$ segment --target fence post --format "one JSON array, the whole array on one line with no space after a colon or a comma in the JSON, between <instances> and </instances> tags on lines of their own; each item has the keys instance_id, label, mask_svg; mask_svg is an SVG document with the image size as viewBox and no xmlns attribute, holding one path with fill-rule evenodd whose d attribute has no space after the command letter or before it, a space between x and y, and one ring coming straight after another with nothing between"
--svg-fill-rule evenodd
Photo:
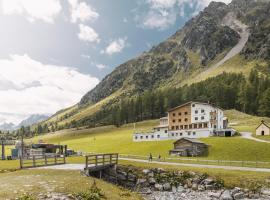
<instances>
[{"instance_id":1,"label":"fence post","mask_svg":"<svg viewBox=\"0 0 270 200\"><path fill-rule=\"evenodd\" d=\"M63 159L65 165L66 163L66 155L64 153L63 157L64 155Z\"/></svg>"},{"instance_id":2,"label":"fence post","mask_svg":"<svg viewBox=\"0 0 270 200\"><path fill-rule=\"evenodd\" d=\"M57 160L56 153L54 156L55 164L57 164Z\"/></svg>"},{"instance_id":3,"label":"fence post","mask_svg":"<svg viewBox=\"0 0 270 200\"><path fill-rule=\"evenodd\" d=\"M112 163L112 154L110 154L110 166Z\"/></svg>"},{"instance_id":4,"label":"fence post","mask_svg":"<svg viewBox=\"0 0 270 200\"><path fill-rule=\"evenodd\" d=\"M85 167L87 170L88 166L88 156L86 156Z\"/></svg>"},{"instance_id":5,"label":"fence post","mask_svg":"<svg viewBox=\"0 0 270 200\"><path fill-rule=\"evenodd\" d=\"M33 156L33 167L36 167L35 156Z\"/></svg>"},{"instance_id":6,"label":"fence post","mask_svg":"<svg viewBox=\"0 0 270 200\"><path fill-rule=\"evenodd\" d=\"M98 155L95 155L95 166L99 165L98 164L97 161L98 163Z\"/></svg>"},{"instance_id":7,"label":"fence post","mask_svg":"<svg viewBox=\"0 0 270 200\"><path fill-rule=\"evenodd\" d=\"M103 163L103 167L105 164L105 155L103 153L103 159L102 157L103 161L102 160Z\"/></svg>"},{"instance_id":8,"label":"fence post","mask_svg":"<svg viewBox=\"0 0 270 200\"><path fill-rule=\"evenodd\" d=\"M45 165L47 166L48 165L47 160L47 156L46 153L44 159L45 157Z\"/></svg>"}]
</instances>

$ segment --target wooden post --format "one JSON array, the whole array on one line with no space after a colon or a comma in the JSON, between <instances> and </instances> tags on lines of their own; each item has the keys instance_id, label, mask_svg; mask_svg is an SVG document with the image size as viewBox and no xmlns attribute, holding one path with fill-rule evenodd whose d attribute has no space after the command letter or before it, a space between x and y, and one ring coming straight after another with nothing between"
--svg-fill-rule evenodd
<instances>
[{"instance_id":1,"label":"wooden post","mask_svg":"<svg viewBox=\"0 0 270 200\"><path fill-rule=\"evenodd\" d=\"M105 164L105 156L104 153L102 159L103 159L102 163L103 161L103 167Z\"/></svg>"},{"instance_id":2,"label":"wooden post","mask_svg":"<svg viewBox=\"0 0 270 200\"><path fill-rule=\"evenodd\" d=\"M98 164L97 161L98 163L98 155L95 155L95 166L99 165Z\"/></svg>"},{"instance_id":3,"label":"wooden post","mask_svg":"<svg viewBox=\"0 0 270 200\"><path fill-rule=\"evenodd\" d=\"M34 154L33 157L33 167L36 167L36 162Z\"/></svg>"},{"instance_id":4,"label":"wooden post","mask_svg":"<svg viewBox=\"0 0 270 200\"><path fill-rule=\"evenodd\" d=\"M88 156L86 156L85 167L85 169L88 169Z\"/></svg>"},{"instance_id":5,"label":"wooden post","mask_svg":"<svg viewBox=\"0 0 270 200\"><path fill-rule=\"evenodd\" d=\"M66 164L66 155L64 154L63 160L64 158L64 164Z\"/></svg>"},{"instance_id":6,"label":"wooden post","mask_svg":"<svg viewBox=\"0 0 270 200\"><path fill-rule=\"evenodd\" d=\"M116 154L116 164L118 164L118 154Z\"/></svg>"},{"instance_id":7,"label":"wooden post","mask_svg":"<svg viewBox=\"0 0 270 200\"><path fill-rule=\"evenodd\" d=\"M47 164L47 156L46 154L44 158L45 160L45 164L47 167L48 162Z\"/></svg>"},{"instance_id":8,"label":"wooden post","mask_svg":"<svg viewBox=\"0 0 270 200\"><path fill-rule=\"evenodd\" d=\"M24 168L23 167L23 159L21 155L20 157L20 169Z\"/></svg>"},{"instance_id":9,"label":"wooden post","mask_svg":"<svg viewBox=\"0 0 270 200\"><path fill-rule=\"evenodd\" d=\"M57 164L57 160L56 153L54 156L55 164Z\"/></svg>"},{"instance_id":10,"label":"wooden post","mask_svg":"<svg viewBox=\"0 0 270 200\"><path fill-rule=\"evenodd\" d=\"M112 163L112 154L110 154L110 166Z\"/></svg>"}]
</instances>

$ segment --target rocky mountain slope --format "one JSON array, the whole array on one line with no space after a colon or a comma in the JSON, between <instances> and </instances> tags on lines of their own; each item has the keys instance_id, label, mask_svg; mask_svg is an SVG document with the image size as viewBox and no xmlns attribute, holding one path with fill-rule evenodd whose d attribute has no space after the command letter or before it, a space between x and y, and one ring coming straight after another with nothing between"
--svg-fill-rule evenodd
<instances>
[{"instance_id":1,"label":"rocky mountain slope","mask_svg":"<svg viewBox=\"0 0 270 200\"><path fill-rule=\"evenodd\" d=\"M149 51L121 65L108 75L92 90L85 95L77 106L59 113L47 122L55 121L65 123L90 115L100 109L102 104L112 104L117 101L122 97L131 96L156 88L171 87L176 87L205 79L211 76L216 76L224 71L233 70L240 72L246 73L258 62L263 62L270 59L270 0L233 0L229 5L219 2L211 2L208 7L203 10L195 17L191 19L178 31L172 36Z\"/></svg>"}]
</instances>

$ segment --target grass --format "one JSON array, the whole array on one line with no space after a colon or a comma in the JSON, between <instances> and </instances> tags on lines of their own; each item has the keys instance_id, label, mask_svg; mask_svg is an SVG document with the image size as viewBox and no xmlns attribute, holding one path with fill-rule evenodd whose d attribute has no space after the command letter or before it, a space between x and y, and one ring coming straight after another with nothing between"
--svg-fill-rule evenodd
<instances>
[{"instance_id":1,"label":"grass","mask_svg":"<svg viewBox=\"0 0 270 200\"><path fill-rule=\"evenodd\" d=\"M67 144L69 148L71 148L77 151L86 152L111 153L117 152L121 154L128 154L146 156L151 152L155 156L160 155L163 157L168 157L169 150L173 148L173 140L166 141L150 142L132 142L133 124L129 124L118 128L111 126L80 130L66 130L58 132L54 134L50 134L33 138L36 142L41 139L45 142L50 143L54 143ZM209 145L209 154L201 159L225 160L248 161L270 161L270 151L268 151L270 144L258 142L237 137L228 138L218 137L202 138L201 140ZM251 131L252 128L258 124L261 119L253 116L247 115L237 111L231 110L226 112L227 117L228 115L230 121L237 124L234 128L241 130ZM137 123L137 129L150 129L158 123L158 120L154 120ZM265 120L270 120L266 118Z\"/></svg>"},{"instance_id":2,"label":"grass","mask_svg":"<svg viewBox=\"0 0 270 200\"><path fill-rule=\"evenodd\" d=\"M98 188L102 190L105 195L107 199L112 200L137 200L142 198L135 193L129 191L122 188L117 187L113 185L100 180L89 177L85 177L81 175L79 171L53 170L40 170L36 169L34 170L22 170L14 172L6 173L0 173L0 199L13 199L20 196L25 193L29 194L35 197L40 193L50 193L54 192L67 194L71 194L77 192L88 190L91 186L95 180Z\"/></svg>"}]
</instances>

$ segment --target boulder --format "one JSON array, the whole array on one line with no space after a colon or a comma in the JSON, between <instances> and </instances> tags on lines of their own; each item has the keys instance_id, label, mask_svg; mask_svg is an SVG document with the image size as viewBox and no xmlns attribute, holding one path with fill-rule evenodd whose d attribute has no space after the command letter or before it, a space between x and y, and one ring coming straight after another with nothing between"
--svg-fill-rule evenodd
<instances>
[{"instance_id":1,"label":"boulder","mask_svg":"<svg viewBox=\"0 0 270 200\"><path fill-rule=\"evenodd\" d=\"M235 188L231 190L231 194L234 195L237 193L238 193L242 190L240 189L242 188L236 187Z\"/></svg>"},{"instance_id":2,"label":"boulder","mask_svg":"<svg viewBox=\"0 0 270 200\"><path fill-rule=\"evenodd\" d=\"M220 200L233 200L233 197L231 195L229 190L225 190L222 194L220 198Z\"/></svg>"},{"instance_id":3,"label":"boulder","mask_svg":"<svg viewBox=\"0 0 270 200\"><path fill-rule=\"evenodd\" d=\"M149 185L149 184L146 179L138 179L136 185L142 187L148 187Z\"/></svg>"},{"instance_id":4,"label":"boulder","mask_svg":"<svg viewBox=\"0 0 270 200\"><path fill-rule=\"evenodd\" d=\"M152 178L152 177L148 179L148 181L150 185L154 185L156 182L155 178Z\"/></svg>"},{"instance_id":5,"label":"boulder","mask_svg":"<svg viewBox=\"0 0 270 200\"><path fill-rule=\"evenodd\" d=\"M149 188L141 188L139 191L139 193L143 194L147 194L148 195L152 193L151 189Z\"/></svg>"},{"instance_id":6,"label":"boulder","mask_svg":"<svg viewBox=\"0 0 270 200\"><path fill-rule=\"evenodd\" d=\"M208 178L204 180L201 182L205 185L209 185L214 183L214 179L210 178Z\"/></svg>"},{"instance_id":7,"label":"boulder","mask_svg":"<svg viewBox=\"0 0 270 200\"><path fill-rule=\"evenodd\" d=\"M194 190L198 190L198 184L197 183L193 183L191 188Z\"/></svg>"},{"instance_id":8,"label":"boulder","mask_svg":"<svg viewBox=\"0 0 270 200\"><path fill-rule=\"evenodd\" d=\"M204 191L205 190L205 186L203 185L199 185L198 188L199 191Z\"/></svg>"},{"instance_id":9,"label":"boulder","mask_svg":"<svg viewBox=\"0 0 270 200\"><path fill-rule=\"evenodd\" d=\"M149 169L144 169L142 172L146 175L151 172Z\"/></svg>"},{"instance_id":10,"label":"boulder","mask_svg":"<svg viewBox=\"0 0 270 200\"><path fill-rule=\"evenodd\" d=\"M219 199L221 195L221 192L210 192L209 191L208 196L214 199Z\"/></svg>"},{"instance_id":11,"label":"boulder","mask_svg":"<svg viewBox=\"0 0 270 200\"><path fill-rule=\"evenodd\" d=\"M167 183L163 184L163 189L166 191L170 191L171 190L171 186L170 183Z\"/></svg>"},{"instance_id":12,"label":"boulder","mask_svg":"<svg viewBox=\"0 0 270 200\"><path fill-rule=\"evenodd\" d=\"M237 200L244 199L245 196L243 192L239 192L234 194L233 195L234 199Z\"/></svg>"},{"instance_id":13,"label":"boulder","mask_svg":"<svg viewBox=\"0 0 270 200\"><path fill-rule=\"evenodd\" d=\"M264 188L261 190L261 194L264 195L270 196L270 189Z\"/></svg>"},{"instance_id":14,"label":"boulder","mask_svg":"<svg viewBox=\"0 0 270 200\"><path fill-rule=\"evenodd\" d=\"M154 173L153 172L149 172L148 175L148 177L154 177Z\"/></svg>"},{"instance_id":15,"label":"boulder","mask_svg":"<svg viewBox=\"0 0 270 200\"><path fill-rule=\"evenodd\" d=\"M178 186L177 188L177 192L181 193L185 191L185 188L182 186Z\"/></svg>"},{"instance_id":16,"label":"boulder","mask_svg":"<svg viewBox=\"0 0 270 200\"><path fill-rule=\"evenodd\" d=\"M155 190L160 191L164 190L163 189L163 186L160 184L156 183L154 186Z\"/></svg>"}]
</instances>

